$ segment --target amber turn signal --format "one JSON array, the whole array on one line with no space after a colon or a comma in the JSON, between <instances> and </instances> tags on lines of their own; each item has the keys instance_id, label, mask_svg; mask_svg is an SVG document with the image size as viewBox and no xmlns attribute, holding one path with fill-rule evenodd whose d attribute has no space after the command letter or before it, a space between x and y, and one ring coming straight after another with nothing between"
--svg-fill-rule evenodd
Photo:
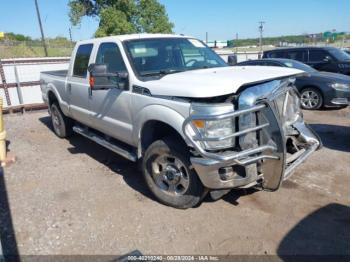
<instances>
[{"instance_id":1,"label":"amber turn signal","mask_svg":"<svg viewBox=\"0 0 350 262\"><path fill-rule=\"evenodd\" d=\"M93 88L95 83L95 81L94 77L90 76L89 81L90 87Z\"/></svg>"},{"instance_id":2,"label":"amber turn signal","mask_svg":"<svg viewBox=\"0 0 350 262\"><path fill-rule=\"evenodd\" d=\"M203 129L205 126L205 121L203 120L194 120L192 121L195 126L199 129Z\"/></svg>"}]
</instances>

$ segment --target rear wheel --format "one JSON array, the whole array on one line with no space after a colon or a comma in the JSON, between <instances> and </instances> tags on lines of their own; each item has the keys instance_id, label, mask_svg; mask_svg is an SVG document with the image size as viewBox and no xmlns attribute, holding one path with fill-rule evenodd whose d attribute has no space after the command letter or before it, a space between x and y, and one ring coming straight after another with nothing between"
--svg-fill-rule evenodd
<instances>
[{"instance_id":1,"label":"rear wheel","mask_svg":"<svg viewBox=\"0 0 350 262\"><path fill-rule=\"evenodd\" d=\"M323 97L320 91L315 88L306 88L301 91L301 105L303 109L312 110L320 109L323 105Z\"/></svg>"},{"instance_id":2,"label":"rear wheel","mask_svg":"<svg viewBox=\"0 0 350 262\"><path fill-rule=\"evenodd\" d=\"M73 122L72 120L64 115L57 103L53 103L50 108L52 124L55 133L58 137L63 138L70 136L72 134L73 130L72 131Z\"/></svg>"},{"instance_id":3,"label":"rear wheel","mask_svg":"<svg viewBox=\"0 0 350 262\"><path fill-rule=\"evenodd\" d=\"M193 207L199 204L207 192L192 167L189 158L189 153L186 146L185 148L181 143L174 141L170 138L166 138L161 140L156 141L149 146L145 153L143 160L143 172L146 183L150 190L160 202L173 207L183 209Z\"/></svg>"}]
</instances>

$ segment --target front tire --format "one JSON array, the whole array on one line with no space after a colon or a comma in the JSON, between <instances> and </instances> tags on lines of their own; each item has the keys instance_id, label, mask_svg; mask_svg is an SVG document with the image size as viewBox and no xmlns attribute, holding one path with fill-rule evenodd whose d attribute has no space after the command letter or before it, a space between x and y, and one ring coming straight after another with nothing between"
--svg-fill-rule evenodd
<instances>
[{"instance_id":1,"label":"front tire","mask_svg":"<svg viewBox=\"0 0 350 262\"><path fill-rule=\"evenodd\" d=\"M142 165L144 178L149 189L160 202L166 205L181 209L191 208L199 204L208 191L205 189L191 165L189 153L186 146L170 138L166 138L164 139L155 141L147 149L144 156Z\"/></svg>"},{"instance_id":2,"label":"front tire","mask_svg":"<svg viewBox=\"0 0 350 262\"><path fill-rule=\"evenodd\" d=\"M306 88L302 90L300 95L301 99L301 105L303 109L310 110L315 110L320 109L323 105L323 97L321 93L318 89L314 88Z\"/></svg>"},{"instance_id":3,"label":"front tire","mask_svg":"<svg viewBox=\"0 0 350 262\"><path fill-rule=\"evenodd\" d=\"M58 137L63 138L69 137L73 132L72 128L73 124L73 121L69 118L64 115L57 103L53 103L50 108L52 124L55 133Z\"/></svg>"}]
</instances>

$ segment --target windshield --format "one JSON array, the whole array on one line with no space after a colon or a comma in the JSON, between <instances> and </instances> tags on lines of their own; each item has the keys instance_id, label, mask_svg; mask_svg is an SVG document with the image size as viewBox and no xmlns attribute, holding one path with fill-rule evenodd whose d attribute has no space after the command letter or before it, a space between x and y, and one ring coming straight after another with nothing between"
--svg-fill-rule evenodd
<instances>
[{"instance_id":1,"label":"windshield","mask_svg":"<svg viewBox=\"0 0 350 262\"><path fill-rule=\"evenodd\" d=\"M218 67L225 67L227 65L223 59L208 47L200 41L195 39L179 38L159 38L157 39L140 39L127 41L125 45L129 55L129 59L136 73L141 76L158 76L179 72L198 69Z\"/></svg>"},{"instance_id":2,"label":"windshield","mask_svg":"<svg viewBox=\"0 0 350 262\"><path fill-rule=\"evenodd\" d=\"M344 51L339 49L333 48L335 49L330 49L329 52L339 61L350 60L350 55Z\"/></svg>"},{"instance_id":3,"label":"windshield","mask_svg":"<svg viewBox=\"0 0 350 262\"><path fill-rule=\"evenodd\" d=\"M289 61L283 61L283 64L288 67L298 69L309 73L316 72L318 71L313 68L307 65L300 62L295 61L291 60Z\"/></svg>"}]
</instances>

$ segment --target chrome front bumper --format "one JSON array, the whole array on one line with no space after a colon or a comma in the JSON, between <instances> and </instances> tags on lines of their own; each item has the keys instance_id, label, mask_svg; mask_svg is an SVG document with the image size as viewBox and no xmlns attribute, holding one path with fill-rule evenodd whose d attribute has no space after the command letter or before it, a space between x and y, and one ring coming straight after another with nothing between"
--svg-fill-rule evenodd
<instances>
[{"instance_id":1,"label":"chrome front bumper","mask_svg":"<svg viewBox=\"0 0 350 262\"><path fill-rule=\"evenodd\" d=\"M260 182L265 189L273 191L278 189L282 181L290 177L294 170L310 156L315 151L320 148L321 142L317 135L301 119L290 125L303 148L293 159L293 161L288 161L287 156L287 136L281 124L280 118L276 112L273 102L265 100L263 102L245 109L217 115L205 115L195 114L190 116L185 122L183 126L183 131L186 137L197 153L196 156L191 157L192 164L204 186L211 189L224 189L242 187L250 187ZM254 126L240 130L227 137L219 138L211 138L203 137L198 133L192 123L193 120L218 120L228 118L238 118L251 113L263 116L268 122L262 123L258 123ZM201 142L206 141L220 141L220 139L236 138L236 141L241 141L240 138L248 134L255 134L260 137L260 142L253 147L245 147L244 149L227 151L223 152L210 152L204 149ZM193 132L188 132L191 127Z\"/></svg>"}]
</instances>

